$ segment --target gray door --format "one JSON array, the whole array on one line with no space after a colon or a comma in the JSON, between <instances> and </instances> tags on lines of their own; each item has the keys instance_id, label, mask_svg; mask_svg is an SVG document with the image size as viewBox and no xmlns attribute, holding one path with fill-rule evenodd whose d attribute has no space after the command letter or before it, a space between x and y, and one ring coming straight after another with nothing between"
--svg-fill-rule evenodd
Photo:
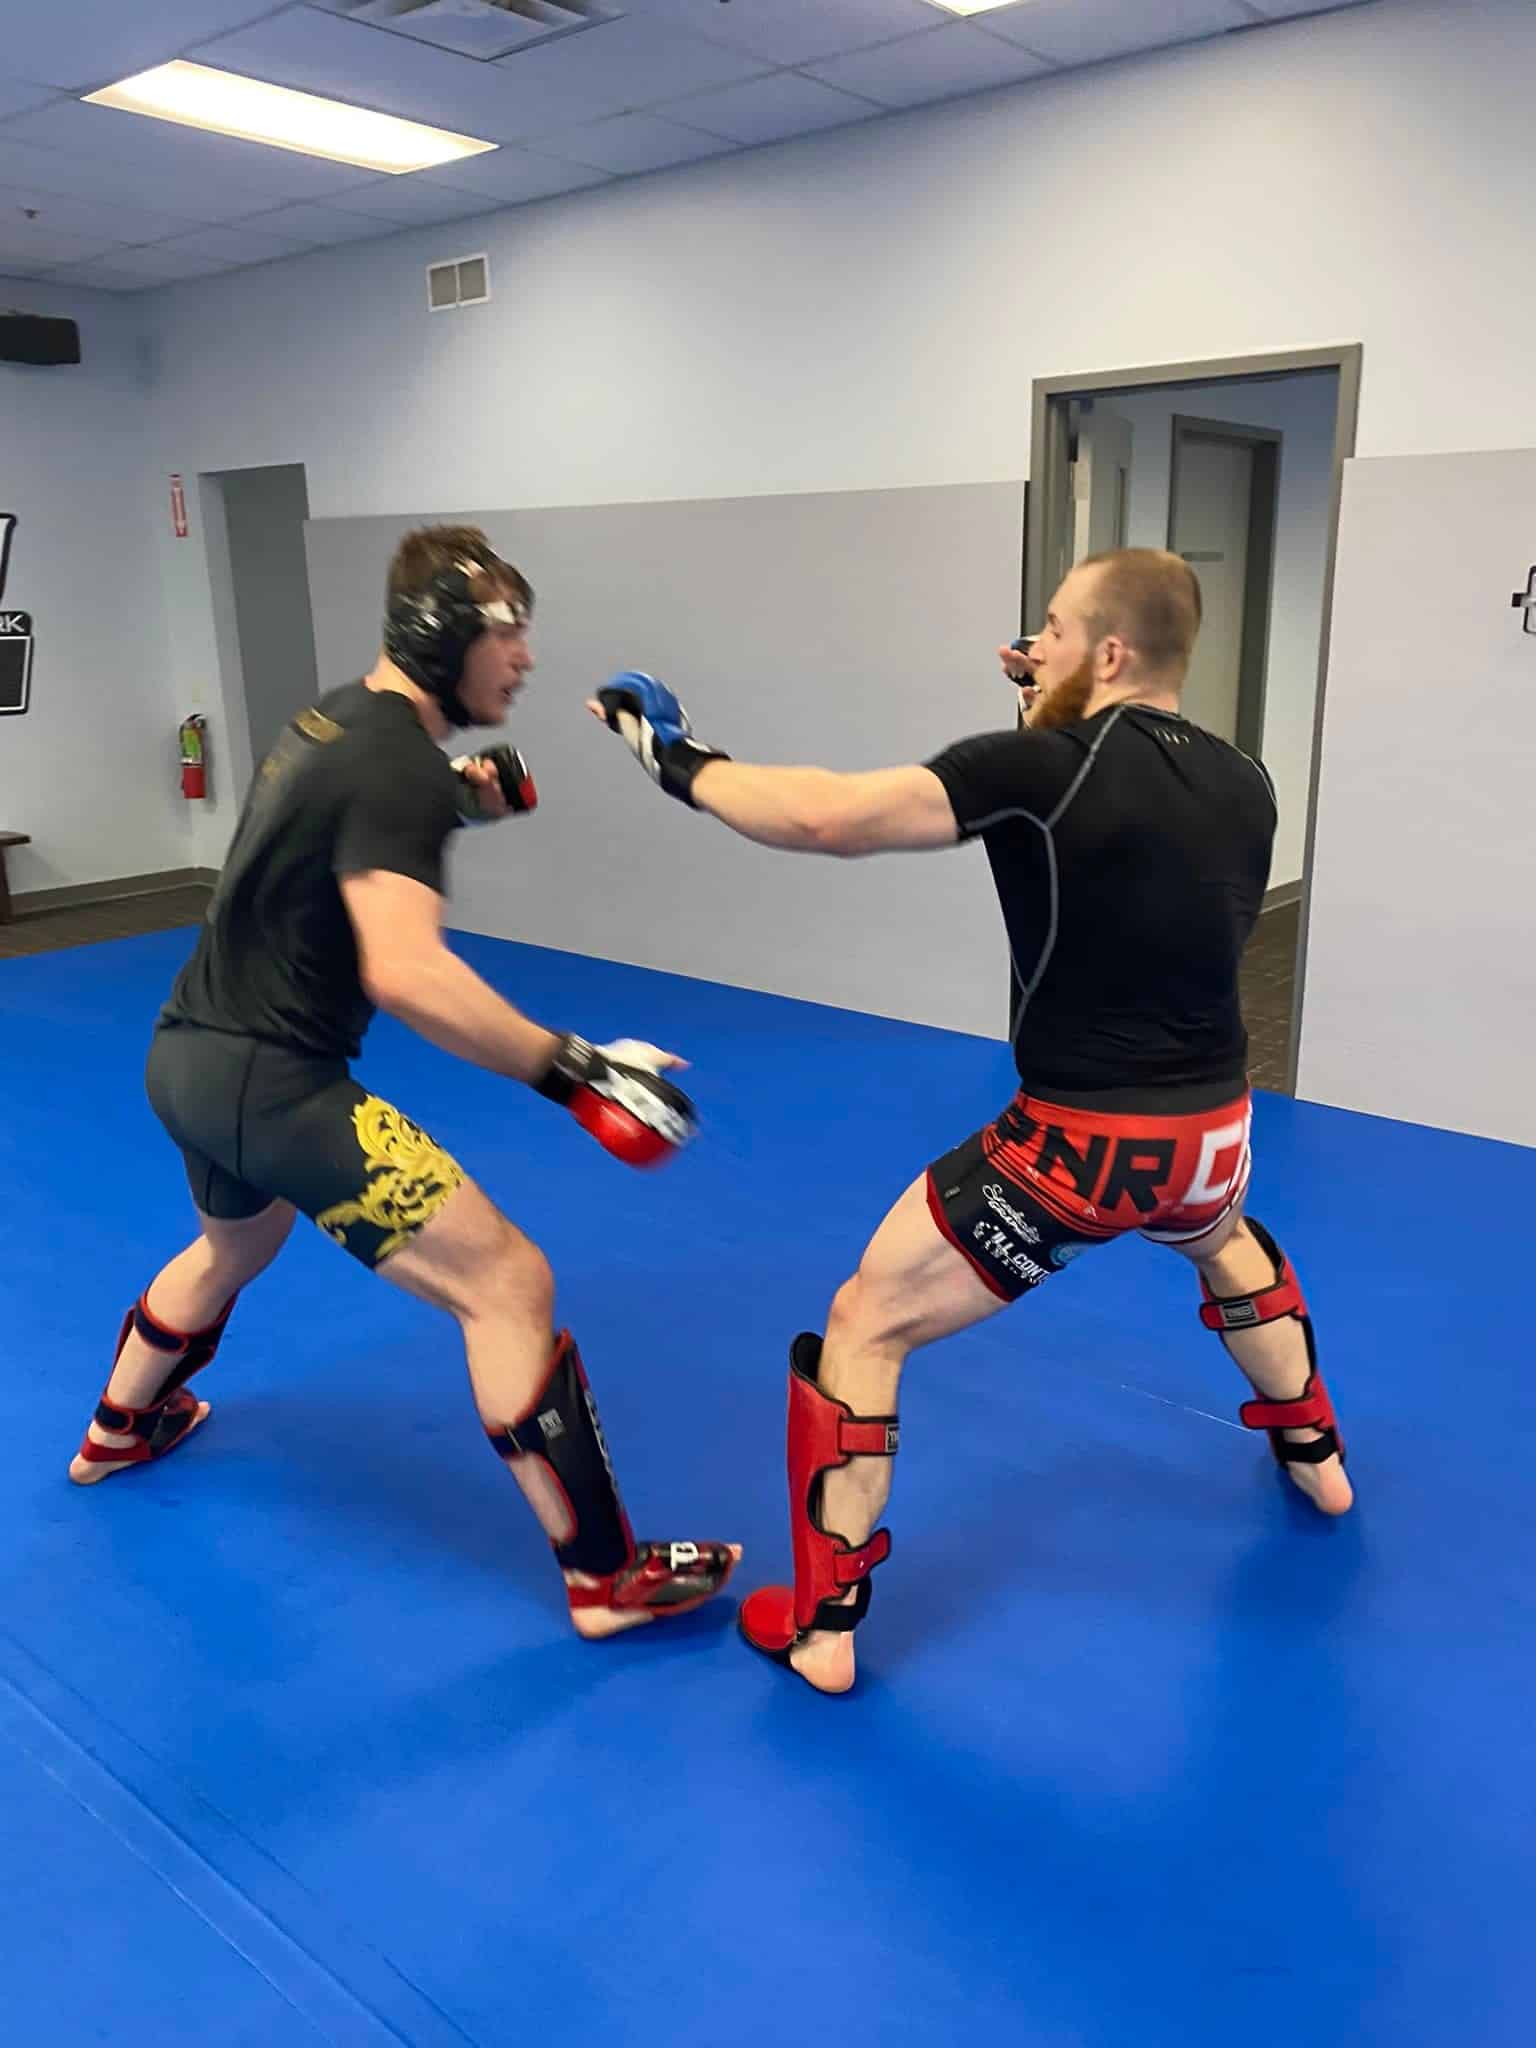
<instances>
[{"instance_id":1,"label":"gray door","mask_svg":"<svg viewBox=\"0 0 1536 2048\"><path fill-rule=\"evenodd\" d=\"M252 761L259 764L288 720L314 702L319 690L304 535L308 511L305 466L297 464L225 472L221 474L234 608ZM328 687L349 679L333 676Z\"/></svg>"},{"instance_id":2,"label":"gray door","mask_svg":"<svg viewBox=\"0 0 1536 2048\"><path fill-rule=\"evenodd\" d=\"M1196 569L1203 595L1204 619L1184 692L1184 711L1190 719L1234 743L1238 738L1255 451L1249 443L1199 434L1184 434L1176 439L1169 545Z\"/></svg>"}]
</instances>

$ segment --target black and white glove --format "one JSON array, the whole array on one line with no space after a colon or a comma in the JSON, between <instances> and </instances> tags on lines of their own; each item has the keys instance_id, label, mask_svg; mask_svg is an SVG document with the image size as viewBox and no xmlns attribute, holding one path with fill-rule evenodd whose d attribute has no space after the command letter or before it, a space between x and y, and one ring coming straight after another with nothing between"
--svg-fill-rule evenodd
<instances>
[{"instance_id":1,"label":"black and white glove","mask_svg":"<svg viewBox=\"0 0 1536 2048\"><path fill-rule=\"evenodd\" d=\"M596 696L609 728L620 735L655 782L668 794L693 807L692 787L695 776L707 762L731 756L695 741L687 714L671 691L653 677L642 672L628 671L616 675Z\"/></svg>"}]
</instances>

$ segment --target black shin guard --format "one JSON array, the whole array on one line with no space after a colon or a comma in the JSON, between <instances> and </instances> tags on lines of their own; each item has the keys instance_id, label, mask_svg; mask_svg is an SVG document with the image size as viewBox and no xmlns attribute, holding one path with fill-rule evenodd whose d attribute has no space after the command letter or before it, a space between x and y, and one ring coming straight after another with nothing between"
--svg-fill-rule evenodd
<instances>
[{"instance_id":1,"label":"black shin guard","mask_svg":"<svg viewBox=\"0 0 1536 2048\"><path fill-rule=\"evenodd\" d=\"M572 1526L570 1538L553 1546L562 1569L603 1577L619 1571L635 1554L634 1537L617 1488L594 1401L576 1345L568 1332L559 1334L546 1381L526 1414L515 1423L487 1428L492 1447L509 1464L527 1456L540 1460L563 1494Z\"/></svg>"},{"instance_id":2,"label":"black shin guard","mask_svg":"<svg viewBox=\"0 0 1536 2048\"><path fill-rule=\"evenodd\" d=\"M148 1308L146 1293L125 1316L115 1356L120 1356L130 1331L167 1360L167 1372L146 1408L158 1406L213 1360L238 1297L238 1290L226 1302L213 1322L198 1332L177 1332L159 1321Z\"/></svg>"}]
</instances>

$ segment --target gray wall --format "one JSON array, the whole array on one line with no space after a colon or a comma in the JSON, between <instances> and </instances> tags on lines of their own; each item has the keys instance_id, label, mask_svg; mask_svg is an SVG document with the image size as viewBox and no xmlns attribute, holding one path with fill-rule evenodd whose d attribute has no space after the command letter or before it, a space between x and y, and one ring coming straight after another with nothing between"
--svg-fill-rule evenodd
<instances>
[{"instance_id":1,"label":"gray wall","mask_svg":"<svg viewBox=\"0 0 1536 2048\"><path fill-rule=\"evenodd\" d=\"M221 477L235 621L252 758L261 759L288 718L315 700L317 671L309 598L304 533L308 504L305 471L302 463L225 472Z\"/></svg>"},{"instance_id":2,"label":"gray wall","mask_svg":"<svg viewBox=\"0 0 1536 2048\"><path fill-rule=\"evenodd\" d=\"M1536 644L1509 600L1536 560L1536 451L1357 460L1346 467L1322 749L1298 1092L1346 1108L1536 1145L1536 1092L1530 1077L1536 1034L1536 945L1531 904L1536 867Z\"/></svg>"},{"instance_id":3,"label":"gray wall","mask_svg":"<svg viewBox=\"0 0 1536 2048\"><path fill-rule=\"evenodd\" d=\"M978 848L848 863L780 854L737 840L712 821L660 796L622 746L583 711L583 698L621 667L650 669L678 691L701 737L741 759L869 768L923 759L959 735L1011 724L1014 698L999 678L994 647L1018 628L1022 484L1005 484L430 516L473 519L535 583L537 671L508 731L529 756L542 796L535 817L462 837L455 854L454 920L461 928L996 1037L1006 1033L1005 947L985 859ZM426 514L312 521L307 529L314 621L324 686L357 675L374 655L387 559L399 534Z\"/></svg>"}]
</instances>

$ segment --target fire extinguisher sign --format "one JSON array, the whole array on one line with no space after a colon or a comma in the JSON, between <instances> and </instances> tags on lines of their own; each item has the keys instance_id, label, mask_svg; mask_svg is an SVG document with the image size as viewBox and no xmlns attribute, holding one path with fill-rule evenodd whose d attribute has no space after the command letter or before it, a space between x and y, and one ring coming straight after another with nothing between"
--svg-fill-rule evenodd
<instances>
[{"instance_id":1,"label":"fire extinguisher sign","mask_svg":"<svg viewBox=\"0 0 1536 2048\"><path fill-rule=\"evenodd\" d=\"M5 593L12 543L19 521L16 513L0 513L0 715L23 715L29 707L34 642L32 616L26 611L5 608Z\"/></svg>"}]
</instances>

